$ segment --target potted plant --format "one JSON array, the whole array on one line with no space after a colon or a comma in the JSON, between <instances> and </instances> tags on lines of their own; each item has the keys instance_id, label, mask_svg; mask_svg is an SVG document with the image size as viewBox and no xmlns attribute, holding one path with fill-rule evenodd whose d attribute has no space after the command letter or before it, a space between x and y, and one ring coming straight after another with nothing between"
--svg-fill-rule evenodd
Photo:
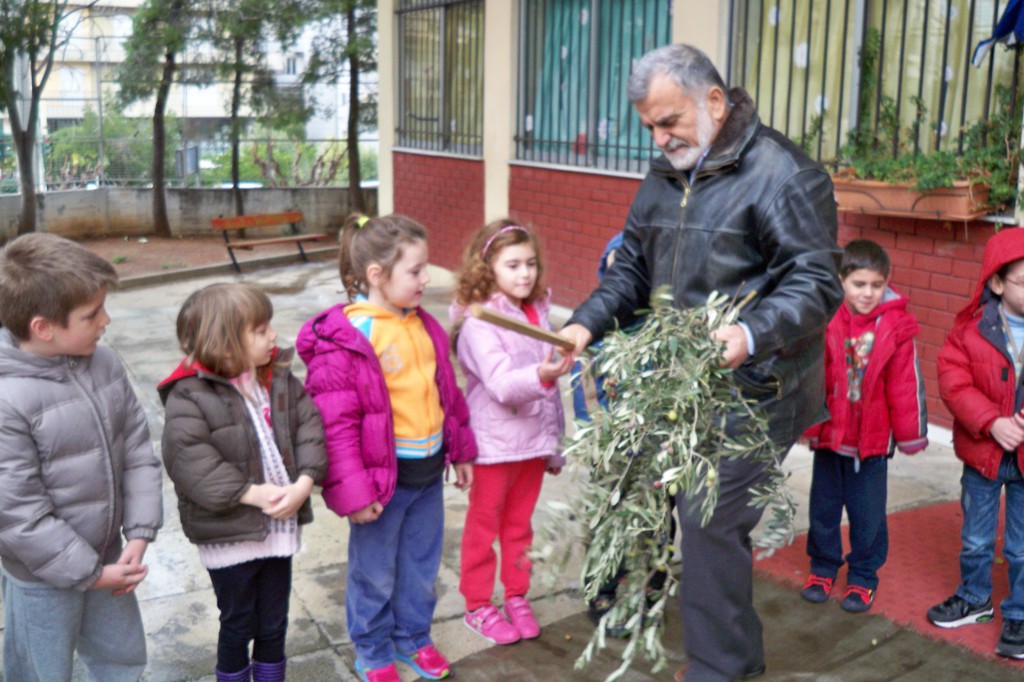
<instances>
[{"instance_id":1,"label":"potted plant","mask_svg":"<svg viewBox=\"0 0 1024 682\"><path fill-rule=\"evenodd\" d=\"M926 120L926 110L920 98L911 99L916 109L914 120L902 136L895 104L891 98L881 96L877 121L872 116L877 77L878 33L873 30L868 32L860 54L861 76L858 126L852 130L837 165L843 167L832 175L839 209L879 215L925 217L946 220L970 220L990 212L1006 209L1017 197L1017 171L1019 166L1021 118L1020 105L1014 106L1006 88L997 88L997 105L989 118L975 123L963 131L963 144L932 152L911 149L906 141L918 139Z\"/></svg>"}]
</instances>

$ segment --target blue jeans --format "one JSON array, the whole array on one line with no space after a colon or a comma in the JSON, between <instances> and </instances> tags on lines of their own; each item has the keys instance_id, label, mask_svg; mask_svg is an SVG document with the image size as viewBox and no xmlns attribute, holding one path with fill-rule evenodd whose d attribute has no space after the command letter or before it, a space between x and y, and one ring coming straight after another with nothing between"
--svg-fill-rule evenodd
<instances>
[{"instance_id":1,"label":"blue jeans","mask_svg":"<svg viewBox=\"0 0 1024 682\"><path fill-rule=\"evenodd\" d=\"M224 568L208 570L220 613L220 626L217 655L217 670L227 673L243 670L250 662L249 645L253 644L252 659L264 663L275 663L284 660L292 570L292 557L273 557L249 561Z\"/></svg>"},{"instance_id":2,"label":"blue jeans","mask_svg":"<svg viewBox=\"0 0 1024 682\"><path fill-rule=\"evenodd\" d=\"M1006 503L1004 545L1003 553L1009 567L1009 595L1000 605L1003 620L1024 620L1024 526L1024 481L1015 455L1004 455L995 480L988 479L965 464L961 480L962 488L961 504L964 517L961 536L962 544L960 556L961 583L955 594L974 605L981 605L990 598L992 589L992 568L1002 488L1006 487Z\"/></svg>"},{"instance_id":3,"label":"blue jeans","mask_svg":"<svg viewBox=\"0 0 1024 682\"><path fill-rule=\"evenodd\" d=\"M430 629L437 598L435 583L440 565L444 525L443 482L440 478L435 483L419 488L396 487L394 495L376 522L350 525L346 606L347 626L359 659L368 670L392 664L396 651L409 654L431 643Z\"/></svg>"},{"instance_id":4,"label":"blue jeans","mask_svg":"<svg viewBox=\"0 0 1024 682\"><path fill-rule=\"evenodd\" d=\"M822 577L835 578L843 562L841 524L842 513L845 506L849 521L850 552L845 559L848 565L847 583L875 590L878 584L877 571L887 560L888 538L886 515L888 457L871 457L858 462L855 458L840 455L831 450L815 450L814 457L809 511L810 523L807 544L811 572Z\"/></svg>"}]
</instances>

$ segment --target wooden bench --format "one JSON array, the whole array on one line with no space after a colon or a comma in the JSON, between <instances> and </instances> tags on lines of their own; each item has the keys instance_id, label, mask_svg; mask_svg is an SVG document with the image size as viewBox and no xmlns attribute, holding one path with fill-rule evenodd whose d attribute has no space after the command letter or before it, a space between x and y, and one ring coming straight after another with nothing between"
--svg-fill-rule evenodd
<instances>
[{"instance_id":1,"label":"wooden bench","mask_svg":"<svg viewBox=\"0 0 1024 682\"><path fill-rule=\"evenodd\" d=\"M299 225L304 219L303 212L290 212L270 214L257 214L234 217L222 217L212 219L212 230L221 232L234 268L240 273L240 266L233 251L237 249L251 250L255 247L283 243L295 243L303 260L309 260L303 248L303 242L316 241L326 239L329 235L322 233L305 234L300 232ZM290 234L277 237L246 239L230 239L229 232L251 228L268 227L288 224L290 228Z\"/></svg>"}]
</instances>

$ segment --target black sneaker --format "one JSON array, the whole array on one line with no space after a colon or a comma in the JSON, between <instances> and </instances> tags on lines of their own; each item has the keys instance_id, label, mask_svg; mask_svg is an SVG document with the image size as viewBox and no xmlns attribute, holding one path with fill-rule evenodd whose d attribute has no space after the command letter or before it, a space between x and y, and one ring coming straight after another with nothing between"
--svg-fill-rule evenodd
<instances>
[{"instance_id":1,"label":"black sneaker","mask_svg":"<svg viewBox=\"0 0 1024 682\"><path fill-rule=\"evenodd\" d=\"M741 679L751 679L762 676L766 672L766 668L765 664L761 664L747 669L741 674Z\"/></svg>"},{"instance_id":2,"label":"black sneaker","mask_svg":"<svg viewBox=\"0 0 1024 682\"><path fill-rule=\"evenodd\" d=\"M843 597L840 602L840 605L845 611L853 613L864 613L872 607L875 593L874 590L858 585L848 585Z\"/></svg>"},{"instance_id":3,"label":"black sneaker","mask_svg":"<svg viewBox=\"0 0 1024 682\"><path fill-rule=\"evenodd\" d=\"M996 648L996 653L1001 656L1016 659L1024 659L1024 621L1018 620L1004 620L1002 627L1001 635Z\"/></svg>"},{"instance_id":4,"label":"black sneaker","mask_svg":"<svg viewBox=\"0 0 1024 682\"><path fill-rule=\"evenodd\" d=\"M930 608L927 613L927 618L933 625L943 628L955 628L965 625L980 623L986 623L992 620L994 611L990 598L981 606L975 606L955 594L942 603Z\"/></svg>"},{"instance_id":5,"label":"black sneaker","mask_svg":"<svg viewBox=\"0 0 1024 682\"><path fill-rule=\"evenodd\" d=\"M828 600L834 581L834 577L826 577L811 573L808 578L803 587L801 593L802 598L813 603L823 603Z\"/></svg>"}]
</instances>

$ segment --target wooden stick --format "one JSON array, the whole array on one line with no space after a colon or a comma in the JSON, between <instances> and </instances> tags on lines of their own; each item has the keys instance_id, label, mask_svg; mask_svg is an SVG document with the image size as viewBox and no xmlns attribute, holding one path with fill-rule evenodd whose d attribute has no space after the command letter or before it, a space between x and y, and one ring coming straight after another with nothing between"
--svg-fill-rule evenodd
<instances>
[{"instance_id":1,"label":"wooden stick","mask_svg":"<svg viewBox=\"0 0 1024 682\"><path fill-rule=\"evenodd\" d=\"M521 321L517 319L491 310L479 304L471 304L468 309L469 314L473 317L510 330L545 342L556 346L568 352L572 352L575 348L575 343L571 340L558 334Z\"/></svg>"}]
</instances>

